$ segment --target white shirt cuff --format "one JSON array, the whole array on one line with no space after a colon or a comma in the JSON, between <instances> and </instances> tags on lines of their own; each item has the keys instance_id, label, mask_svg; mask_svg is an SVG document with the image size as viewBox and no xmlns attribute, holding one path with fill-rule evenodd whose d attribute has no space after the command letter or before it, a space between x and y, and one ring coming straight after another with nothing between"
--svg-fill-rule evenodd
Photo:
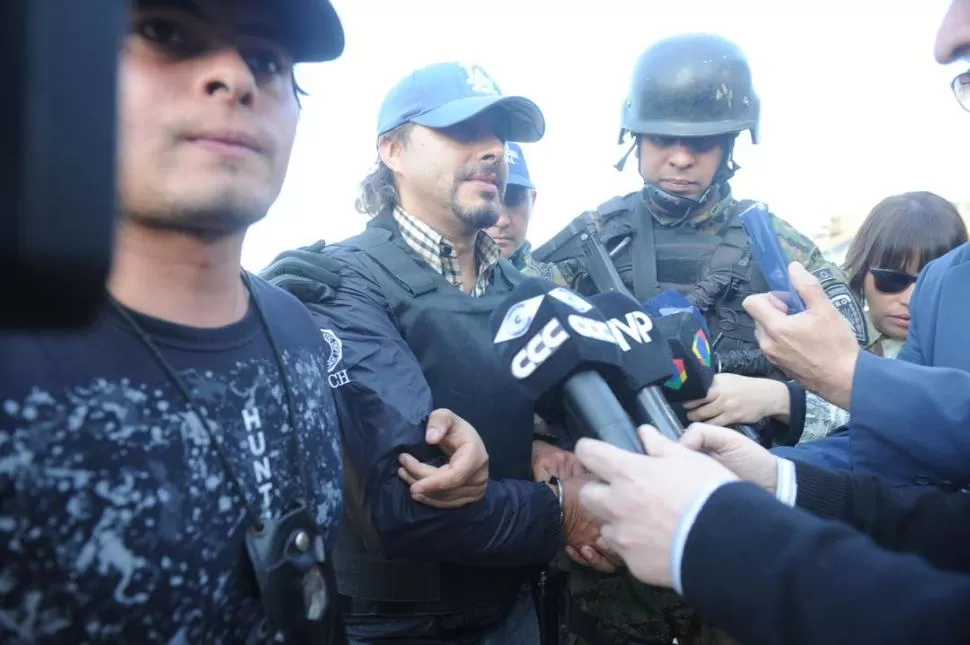
<instances>
[{"instance_id":1,"label":"white shirt cuff","mask_svg":"<svg viewBox=\"0 0 970 645\"><path fill-rule=\"evenodd\" d=\"M790 507L795 507L797 496L797 480L794 462L784 458L776 458L777 462L777 472L776 497L779 501Z\"/></svg>"},{"instance_id":2,"label":"white shirt cuff","mask_svg":"<svg viewBox=\"0 0 970 645\"><path fill-rule=\"evenodd\" d=\"M698 515L712 494L721 486L729 482L725 481L717 484L704 491L696 496L678 522L674 535L670 557L670 568L672 587L678 594L683 595L682 580L682 562L687 540L691 529Z\"/></svg>"}]
</instances>

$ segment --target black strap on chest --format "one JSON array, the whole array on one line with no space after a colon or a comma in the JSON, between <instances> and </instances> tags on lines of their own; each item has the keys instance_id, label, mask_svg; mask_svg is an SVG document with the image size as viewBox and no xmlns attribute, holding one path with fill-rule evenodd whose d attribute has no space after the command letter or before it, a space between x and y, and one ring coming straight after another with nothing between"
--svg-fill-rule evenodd
<instances>
[{"instance_id":1,"label":"black strap on chest","mask_svg":"<svg viewBox=\"0 0 970 645\"><path fill-rule=\"evenodd\" d=\"M738 203L726 220L724 224L718 232L721 242L715 249L710 262L710 271L730 271L733 279L750 283L752 276L752 256L749 242L738 215L749 205L755 203L749 200L745 200Z\"/></svg>"},{"instance_id":2,"label":"black strap on chest","mask_svg":"<svg viewBox=\"0 0 970 645\"><path fill-rule=\"evenodd\" d=\"M642 197L638 194L634 201L633 217L634 223L634 234L632 242L632 265L634 293L638 301L644 302L655 296L659 290L657 259L653 222L653 218Z\"/></svg>"}]
</instances>

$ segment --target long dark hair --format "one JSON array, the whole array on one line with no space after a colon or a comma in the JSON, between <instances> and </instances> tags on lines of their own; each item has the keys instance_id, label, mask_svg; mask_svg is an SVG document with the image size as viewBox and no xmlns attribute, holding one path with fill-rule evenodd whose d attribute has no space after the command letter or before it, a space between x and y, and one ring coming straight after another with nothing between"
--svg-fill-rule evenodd
<instances>
[{"instance_id":1,"label":"long dark hair","mask_svg":"<svg viewBox=\"0 0 970 645\"><path fill-rule=\"evenodd\" d=\"M355 208L358 212L372 216L377 216L395 207L399 201L393 173L378 156L374 169L363 180L360 185L359 194L355 202ZM411 123L406 123L382 135L381 139L389 137L404 145L408 143L411 127Z\"/></svg>"},{"instance_id":2,"label":"long dark hair","mask_svg":"<svg viewBox=\"0 0 970 645\"><path fill-rule=\"evenodd\" d=\"M887 197L874 207L862 224L848 249L843 267L852 290L860 299L864 299L864 282L870 268L882 268L908 272L914 264L919 271L929 262L968 241L967 228L955 206L943 197L929 191L917 191Z\"/></svg>"}]
</instances>

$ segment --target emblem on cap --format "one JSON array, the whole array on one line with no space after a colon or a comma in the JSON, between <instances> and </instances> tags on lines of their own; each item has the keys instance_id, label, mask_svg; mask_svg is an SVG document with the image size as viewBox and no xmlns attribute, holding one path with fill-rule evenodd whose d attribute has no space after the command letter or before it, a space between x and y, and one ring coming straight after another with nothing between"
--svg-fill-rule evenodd
<instances>
[{"instance_id":1,"label":"emblem on cap","mask_svg":"<svg viewBox=\"0 0 970 645\"><path fill-rule=\"evenodd\" d=\"M519 155L517 151L511 148L507 148L505 154L505 159L507 164L512 165L518 163L519 159Z\"/></svg>"},{"instance_id":2,"label":"emblem on cap","mask_svg":"<svg viewBox=\"0 0 970 645\"><path fill-rule=\"evenodd\" d=\"M477 64L467 63L457 63L466 74L466 83L477 93L495 95L500 93L497 86L490 76Z\"/></svg>"}]
</instances>

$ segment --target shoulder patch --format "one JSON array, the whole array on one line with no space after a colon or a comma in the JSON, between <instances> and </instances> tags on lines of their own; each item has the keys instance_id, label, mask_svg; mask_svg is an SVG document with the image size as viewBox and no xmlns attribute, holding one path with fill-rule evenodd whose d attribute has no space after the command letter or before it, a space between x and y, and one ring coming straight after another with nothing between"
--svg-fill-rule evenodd
<instances>
[{"instance_id":1,"label":"shoulder patch","mask_svg":"<svg viewBox=\"0 0 970 645\"><path fill-rule=\"evenodd\" d=\"M824 285L830 282L838 280L838 277L831 267L822 267L813 272L813 273L818 280Z\"/></svg>"},{"instance_id":2,"label":"shoulder patch","mask_svg":"<svg viewBox=\"0 0 970 645\"><path fill-rule=\"evenodd\" d=\"M830 282L826 284L819 275L819 271L815 273L823 283L825 292L828 298L841 314L849 323L859 343L865 346L869 344L868 329L863 311L858 301L852 293L847 285L841 282Z\"/></svg>"}]
</instances>

